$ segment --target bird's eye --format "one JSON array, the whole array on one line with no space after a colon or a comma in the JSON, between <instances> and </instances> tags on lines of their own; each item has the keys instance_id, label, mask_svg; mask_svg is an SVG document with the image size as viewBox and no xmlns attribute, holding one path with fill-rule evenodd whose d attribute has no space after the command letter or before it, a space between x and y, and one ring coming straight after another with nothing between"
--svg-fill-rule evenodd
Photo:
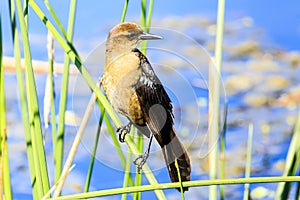
<instances>
[{"instance_id":1,"label":"bird's eye","mask_svg":"<svg viewBox=\"0 0 300 200\"><path fill-rule=\"evenodd\" d=\"M126 33L126 37L130 40L133 40L137 38L137 33L134 31L130 31L130 30Z\"/></svg>"}]
</instances>

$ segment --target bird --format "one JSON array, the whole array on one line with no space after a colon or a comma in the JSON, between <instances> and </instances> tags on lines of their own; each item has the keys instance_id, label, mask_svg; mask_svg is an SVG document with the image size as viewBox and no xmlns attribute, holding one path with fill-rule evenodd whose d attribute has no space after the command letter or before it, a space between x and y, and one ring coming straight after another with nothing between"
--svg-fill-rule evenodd
<instances>
[{"instance_id":1,"label":"bird","mask_svg":"<svg viewBox=\"0 0 300 200\"><path fill-rule=\"evenodd\" d=\"M127 125L117 128L120 142L124 142L125 136L130 131L132 124L144 135L150 139L147 149L144 154L136 158L134 162L137 166L139 172L148 158L153 137L155 137L162 151L169 175L172 182L186 181L190 181L191 166L189 157L187 152L177 135L173 125L173 107L170 99L166 91L147 58L138 48L139 43L143 40L148 40L163 39L160 36L147 33L138 25L132 22L123 22L112 28L107 36L104 69L101 84L107 98L114 109L130 121ZM183 191L187 191L189 187L183 187ZM176 160L178 164L178 170L176 166Z\"/></svg>"}]
</instances>

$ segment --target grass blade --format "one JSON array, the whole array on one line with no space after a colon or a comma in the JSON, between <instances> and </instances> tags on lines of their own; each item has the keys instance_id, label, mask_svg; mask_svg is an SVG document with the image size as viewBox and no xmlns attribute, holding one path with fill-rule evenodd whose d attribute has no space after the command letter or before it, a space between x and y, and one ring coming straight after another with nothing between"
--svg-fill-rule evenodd
<instances>
[{"instance_id":1,"label":"grass blade","mask_svg":"<svg viewBox=\"0 0 300 200\"><path fill-rule=\"evenodd\" d=\"M184 200L185 199L183 187L181 177L180 171L178 163L178 161L179 160L175 159L175 165L177 172L177 173L179 180L178 182L180 183L180 187L181 199Z\"/></svg>"},{"instance_id":2,"label":"grass blade","mask_svg":"<svg viewBox=\"0 0 300 200\"><path fill-rule=\"evenodd\" d=\"M14 55L15 59L16 67L17 82L20 102L21 107L21 111L24 128L25 137L27 150L27 156L29 164L29 168L31 181L32 191L33 189L33 195L34 199L37 199L38 195L38 190L36 182L36 172L34 164L34 159L33 155L32 142L31 138L30 131L27 106L26 95L24 88L25 83L23 78L23 74L21 65L21 61L20 48L18 32L16 28L15 8L14 1L10 0L9 5L12 34L14 50Z\"/></svg>"},{"instance_id":3,"label":"grass blade","mask_svg":"<svg viewBox=\"0 0 300 200\"><path fill-rule=\"evenodd\" d=\"M48 0L44 0L44 2L47 8L51 14L58 26L60 30L65 38L66 39L68 38L67 34L63 26L55 12Z\"/></svg>"},{"instance_id":4,"label":"grass blade","mask_svg":"<svg viewBox=\"0 0 300 200\"><path fill-rule=\"evenodd\" d=\"M226 172L225 165L225 156L226 140L227 122L227 115L228 107L226 103L225 108L225 114L224 125L221 132L220 143L220 178L223 179L225 178L225 170ZM224 185L221 185L220 188L220 200L225 199L225 189Z\"/></svg>"},{"instance_id":5,"label":"grass blade","mask_svg":"<svg viewBox=\"0 0 300 200\"><path fill-rule=\"evenodd\" d=\"M101 115L99 120L98 127L95 139L94 146L92 153L90 162L87 175L87 179L86 180L84 192L88 192L89 190L90 183L92 175L94 164L96 154L98 145L99 137L100 137L101 129L105 112L105 111L103 108L101 111Z\"/></svg>"},{"instance_id":6,"label":"grass blade","mask_svg":"<svg viewBox=\"0 0 300 200\"><path fill-rule=\"evenodd\" d=\"M120 23L121 21L121 23L125 21L125 18L127 11L129 0L125 0L124 4L123 9L121 20Z\"/></svg>"},{"instance_id":7,"label":"grass blade","mask_svg":"<svg viewBox=\"0 0 300 200\"><path fill-rule=\"evenodd\" d=\"M144 146L143 142L143 138L142 133L141 133L137 130L135 131L136 135L136 145L138 149L140 155L144 154L143 153L143 146ZM142 173L137 171L139 170L136 167L136 174L135 181L135 185L138 186L142 185ZM139 191L138 193L134 193L134 199L137 200L141 199L141 194Z\"/></svg>"},{"instance_id":8,"label":"grass blade","mask_svg":"<svg viewBox=\"0 0 300 200\"><path fill-rule=\"evenodd\" d=\"M64 65L64 71L62 81L61 92L60 97L61 97L60 101L59 110L59 120L57 138L56 144L57 150L55 155L56 167L55 165L56 177L56 181L58 180L61 174L63 162L63 159L64 155L63 156L64 148L64 142L65 120L65 115L67 100L68 90L69 74L70 64L70 60L67 54L65 54ZM69 18L67 34L67 41L68 43L72 43L74 29L74 25L76 9L76 0L71 0L70 3Z\"/></svg>"},{"instance_id":9,"label":"grass blade","mask_svg":"<svg viewBox=\"0 0 300 200\"><path fill-rule=\"evenodd\" d=\"M210 69L209 86L209 111L210 115L209 120L209 137L210 155L209 162L210 170L209 174L211 179L217 179L217 170L218 152L217 145L218 147L219 124L219 119L220 97L220 80L221 76L222 56L222 49L224 26L224 18L225 4L225 0L218 0L218 7L216 37L215 55L216 69ZM210 186L209 191L209 200L213 200L217 199L217 186Z\"/></svg>"},{"instance_id":10,"label":"grass blade","mask_svg":"<svg viewBox=\"0 0 300 200\"><path fill-rule=\"evenodd\" d=\"M0 103L0 138L1 136L0 142L1 152L0 157L1 155L0 171L1 175L0 176L1 180L0 181L0 193L1 197L4 193L5 198L9 200L12 199L12 195L10 177L10 172L8 155L7 136L6 129L7 131L6 124L6 110L5 99L4 78L4 67L2 61L3 56L2 51L3 47L2 46L2 11L0 7Z\"/></svg>"},{"instance_id":11,"label":"grass blade","mask_svg":"<svg viewBox=\"0 0 300 200\"><path fill-rule=\"evenodd\" d=\"M53 42L53 38L52 34L48 31L48 53L49 71L47 80L49 85L49 94L48 94L50 97L51 120L52 136L53 150L54 160L54 164L56 167L56 159L55 155L57 155L56 150L57 152L57 129L56 124L55 99L54 80L53 76L54 72L53 69L54 57ZM55 171L55 179L57 175L57 171Z\"/></svg>"},{"instance_id":12,"label":"grass blade","mask_svg":"<svg viewBox=\"0 0 300 200\"><path fill-rule=\"evenodd\" d=\"M150 30L152 16L153 6L154 0L150 0L149 4L148 15L146 15L146 5L147 1L146 0L142 0L141 3L141 27L145 30L143 31L149 32ZM144 54L146 54L147 40L145 40L141 42L141 52Z\"/></svg>"},{"instance_id":13,"label":"grass blade","mask_svg":"<svg viewBox=\"0 0 300 200\"><path fill-rule=\"evenodd\" d=\"M286 159L286 163L285 168L283 174L283 176L291 176L295 175L300 162L300 117L300 113L299 111L298 117L294 131L293 135L288 152ZM279 183L276 192L276 199L287 199L291 187L291 183L286 183L282 182L284 183Z\"/></svg>"},{"instance_id":14,"label":"grass blade","mask_svg":"<svg viewBox=\"0 0 300 200\"><path fill-rule=\"evenodd\" d=\"M16 4L18 16L19 20L23 43L26 69L26 86L28 106L29 117L31 137L32 141L33 153L34 157L35 169L38 172L36 177L38 189L40 199L49 189L49 181L45 153L43 143L42 130L39 111L35 81L32 66L32 62L29 42L28 37L28 30L26 25L22 8L22 4L20 0L16 0Z\"/></svg>"},{"instance_id":15,"label":"grass blade","mask_svg":"<svg viewBox=\"0 0 300 200\"><path fill-rule=\"evenodd\" d=\"M93 110L96 99L96 98L95 94L93 94L88 104L83 117L80 125L78 129L74 140L72 144L72 146L70 150L61 174L60 177L57 182L59 182L55 185L57 185L56 189L54 193L54 197L56 197L60 196L61 192L65 182L65 180L69 171L79 145L84 131L88 122L88 120Z\"/></svg>"},{"instance_id":16,"label":"grass blade","mask_svg":"<svg viewBox=\"0 0 300 200\"><path fill-rule=\"evenodd\" d=\"M131 163L131 161L132 153L130 149L129 148L127 155L126 165L125 168L124 173L123 188L126 187L127 187L131 184L129 184L131 178L131 182L132 181L130 172L131 166L132 161ZM123 193L125 194L122 194L122 200L125 200L127 197L127 193ZM132 126L130 134L133 135L135 131L135 128L133 127ZM132 184L131 186L133 186Z\"/></svg>"},{"instance_id":17,"label":"grass blade","mask_svg":"<svg viewBox=\"0 0 300 200\"><path fill-rule=\"evenodd\" d=\"M71 199L80 199L107 196L122 194L127 193L140 192L157 190L166 189L176 188L180 187L181 183L178 182L174 183L167 183L138 186L123 188L117 188L105 190L91 192L71 195L67 195L56 198L51 198L54 199L64 200ZM231 185L235 184L258 183L263 183L286 182L293 182L300 181L300 176L295 176L281 177L276 176L274 177L266 177L244 178L230 178L226 179L208 180L199 180L184 182L182 182L183 187L196 187L216 185Z\"/></svg>"}]
</instances>

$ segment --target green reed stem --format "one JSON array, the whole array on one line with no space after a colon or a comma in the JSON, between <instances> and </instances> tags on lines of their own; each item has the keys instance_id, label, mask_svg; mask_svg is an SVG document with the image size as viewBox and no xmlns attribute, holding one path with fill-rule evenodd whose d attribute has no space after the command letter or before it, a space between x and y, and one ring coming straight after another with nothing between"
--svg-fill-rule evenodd
<instances>
[{"instance_id":1,"label":"green reed stem","mask_svg":"<svg viewBox=\"0 0 300 200\"><path fill-rule=\"evenodd\" d=\"M145 32L147 30L146 19L146 8L147 0L141 0L141 26ZM145 40L141 42L141 52L144 54L146 54L147 41Z\"/></svg>"},{"instance_id":2,"label":"green reed stem","mask_svg":"<svg viewBox=\"0 0 300 200\"><path fill-rule=\"evenodd\" d=\"M39 191L38 197L41 198L49 189L49 180L48 175L46 158L43 143L42 130L39 110L37 96L35 81L33 72L31 55L29 42L28 37L28 30L26 25L22 8L22 4L20 0L16 0L16 4L19 20L22 37L23 43L26 73L25 72L26 78L26 86L28 106L30 130L31 134L33 153L34 157L35 169L37 171L36 182L38 186L38 193Z\"/></svg>"},{"instance_id":3,"label":"green reed stem","mask_svg":"<svg viewBox=\"0 0 300 200\"><path fill-rule=\"evenodd\" d=\"M75 156L83 134L88 122L90 116L93 110L96 99L96 97L94 93L93 93L91 98L90 99L84 114L80 125L78 129L74 140L71 147L65 163L60 177L58 181L57 180L58 183L55 191L53 196L56 197L60 196L60 194L63 188L65 181L70 169Z\"/></svg>"},{"instance_id":4,"label":"green reed stem","mask_svg":"<svg viewBox=\"0 0 300 200\"><path fill-rule=\"evenodd\" d=\"M132 153L130 149L128 149L126 164L124 172L123 187L124 188L129 186L130 184L129 185L130 180L132 181L130 172L132 161L131 162L132 154ZM136 129L133 127L132 126L130 134L132 135L134 134ZM127 193L123 193L125 194L122 194L122 200L125 200L127 197ZM130 185L133 186L133 185L134 184Z\"/></svg>"},{"instance_id":5,"label":"green reed stem","mask_svg":"<svg viewBox=\"0 0 300 200\"><path fill-rule=\"evenodd\" d=\"M101 115L98 124L98 126L95 139L94 141L94 145L93 149L89 166L86 180L84 192L88 192L91 180L94 164L97 150L99 138L100 138L101 128L102 128L103 120L105 112L105 111L103 108L101 111Z\"/></svg>"},{"instance_id":6,"label":"green reed stem","mask_svg":"<svg viewBox=\"0 0 300 200\"><path fill-rule=\"evenodd\" d=\"M66 52L65 56L64 61L64 73L63 73L60 99L59 112L59 120L57 138L57 149L55 157L56 165L55 167L56 171L56 182L59 178L62 170L64 153L63 155L64 149L64 143L65 121L65 114L67 102L69 76L70 60ZM76 9L76 5L77 1L75 0L70 0L69 17L67 35L67 42L71 43L73 38Z\"/></svg>"},{"instance_id":7,"label":"green reed stem","mask_svg":"<svg viewBox=\"0 0 300 200\"><path fill-rule=\"evenodd\" d=\"M28 0L23 0L23 6L24 20L27 27L28 24Z\"/></svg>"},{"instance_id":8,"label":"green reed stem","mask_svg":"<svg viewBox=\"0 0 300 200\"><path fill-rule=\"evenodd\" d=\"M300 116L300 112L299 112L296 124L294 130L293 136L291 141L286 159L285 168L283 174L283 176L291 176L295 175L300 162ZM284 183L279 183L276 192L276 199L288 199L288 195L291 188L291 183L287 183L283 182Z\"/></svg>"},{"instance_id":9,"label":"green reed stem","mask_svg":"<svg viewBox=\"0 0 300 200\"><path fill-rule=\"evenodd\" d=\"M150 30L152 15L154 0L150 0L149 2L148 15L145 14L147 14L146 10L147 6L146 7L147 2L146 0L142 0L141 3L141 27L145 30L143 31L149 32ZM141 42L141 52L144 54L146 54L147 40L145 40Z\"/></svg>"},{"instance_id":10,"label":"green reed stem","mask_svg":"<svg viewBox=\"0 0 300 200\"><path fill-rule=\"evenodd\" d=\"M218 159L218 152L217 145L218 147L219 124L219 119L220 97L220 80L221 76L222 56L222 45L223 41L224 23L225 0L218 0L217 28L216 31L216 39L215 54L216 70L214 74L211 74L210 78L212 78L210 81L210 93L212 93L210 96L211 117L210 118L209 133L210 137L209 142L211 151L210 154L210 158L209 162L210 170L209 174L211 179L217 179ZM211 186L209 190L209 200L213 200L217 199L217 186Z\"/></svg>"},{"instance_id":11,"label":"green reed stem","mask_svg":"<svg viewBox=\"0 0 300 200\"><path fill-rule=\"evenodd\" d=\"M136 138L136 142L135 142L139 152L139 155L143 154L143 147L144 145L142 133L140 131L136 130L135 133ZM142 185L142 172L139 172L137 168L136 169L135 186L139 186ZM141 194L139 191L138 193L134 193L134 199L137 200L141 199Z\"/></svg>"},{"instance_id":12,"label":"green reed stem","mask_svg":"<svg viewBox=\"0 0 300 200\"><path fill-rule=\"evenodd\" d=\"M116 149L122 165L125 170L127 163L127 161L125 157L121 148L120 143L117 137L114 129L112 124L107 115L108 114L105 114L104 119L105 119L105 123L107 127L109 133L113 141L115 148ZM133 187L134 183L130 174L129 175L129 180L128 182L131 187L132 185ZM131 151L130 148L129 151Z\"/></svg>"},{"instance_id":13,"label":"green reed stem","mask_svg":"<svg viewBox=\"0 0 300 200\"><path fill-rule=\"evenodd\" d=\"M175 166L177 171L177 175L179 180L178 182L180 183L180 187L181 199L184 200L185 198L183 188L181 177L180 171L178 163L178 161L179 160L175 159Z\"/></svg>"},{"instance_id":14,"label":"green reed stem","mask_svg":"<svg viewBox=\"0 0 300 200\"><path fill-rule=\"evenodd\" d=\"M30 176L31 180L31 184L33 191L33 195L34 199L38 199L37 197L38 191L37 191L36 176L36 172L34 164L34 159L33 155L32 142L30 132L29 122L28 118L28 114L26 98L26 94L24 88L25 83L23 78L23 74L21 65L21 61L20 48L18 32L16 28L15 6L13 0L10 0L9 4L11 29L12 29L12 36L14 49L14 53L16 69L17 82L20 102L21 107L21 111L24 128L25 137L27 150L27 154L29 165Z\"/></svg>"},{"instance_id":15,"label":"green reed stem","mask_svg":"<svg viewBox=\"0 0 300 200\"><path fill-rule=\"evenodd\" d=\"M56 153L57 149L57 141L56 136L57 138L56 132L57 134L56 121L55 102L55 92L54 85L55 85L53 76L54 70L53 71L54 56L53 41L53 37L49 30L48 33L48 37L47 35L48 40L47 44L48 50L48 57L49 69L47 81L50 81L47 83L49 86L49 94L46 95L50 95L51 119L52 138L53 148L54 162L54 166L56 165L55 158ZM56 172L55 175L57 174Z\"/></svg>"},{"instance_id":16,"label":"green reed stem","mask_svg":"<svg viewBox=\"0 0 300 200\"><path fill-rule=\"evenodd\" d=\"M96 197L116 195L126 193L141 192L157 190L177 188L180 187L181 183L177 182L175 183L165 183L161 184L137 186L124 188L117 188L105 190L91 192L71 195L67 195L56 198L52 198L61 200L87 198L92 198ZM196 187L216 185L227 185L251 183L263 183L286 182L295 182L300 181L300 176L288 176L286 177L266 177L244 178L233 178L227 179L205 180L199 180L184 182L182 182L183 187Z\"/></svg>"},{"instance_id":17,"label":"green reed stem","mask_svg":"<svg viewBox=\"0 0 300 200\"><path fill-rule=\"evenodd\" d=\"M226 140L227 122L227 115L228 107L226 102L225 107L225 114L224 125L221 132L220 143L220 178L223 179L225 178L225 170L226 172L225 165L225 156ZM220 198L221 200L225 199L225 189L224 185L220 185Z\"/></svg>"},{"instance_id":18,"label":"green reed stem","mask_svg":"<svg viewBox=\"0 0 300 200\"><path fill-rule=\"evenodd\" d=\"M123 188L128 187L129 183L130 171L132 161L131 163L132 152L129 149L127 155L127 160L124 172L123 187ZM123 193L125 194L122 194L122 200L126 200L127 198L127 193Z\"/></svg>"},{"instance_id":19,"label":"green reed stem","mask_svg":"<svg viewBox=\"0 0 300 200\"><path fill-rule=\"evenodd\" d=\"M6 110L4 82L4 67L2 62L3 54L2 49L3 51L2 40L2 10L0 7L0 103L0 135L1 139L0 142L1 157L0 155L1 161L1 170L0 170L2 174L0 175L1 179L0 184L1 182L0 191L0 196L4 195L6 200L7 199L9 200L12 199L12 192L11 187L10 172L8 154L7 137L6 116Z\"/></svg>"},{"instance_id":20,"label":"green reed stem","mask_svg":"<svg viewBox=\"0 0 300 200\"><path fill-rule=\"evenodd\" d=\"M67 34L63 26L55 12L48 0L44 0L44 2L47 8L54 19L60 30L63 35L66 39L68 38ZM70 12L69 14L71 14ZM70 17L69 18L70 20Z\"/></svg>"},{"instance_id":21,"label":"green reed stem","mask_svg":"<svg viewBox=\"0 0 300 200\"><path fill-rule=\"evenodd\" d=\"M120 21L121 23L125 21L125 18L127 11L129 0L125 0L123 8L122 16Z\"/></svg>"},{"instance_id":22,"label":"green reed stem","mask_svg":"<svg viewBox=\"0 0 300 200\"><path fill-rule=\"evenodd\" d=\"M141 26L144 28L146 28L146 12L147 4L147 0L141 0Z\"/></svg>"}]
</instances>

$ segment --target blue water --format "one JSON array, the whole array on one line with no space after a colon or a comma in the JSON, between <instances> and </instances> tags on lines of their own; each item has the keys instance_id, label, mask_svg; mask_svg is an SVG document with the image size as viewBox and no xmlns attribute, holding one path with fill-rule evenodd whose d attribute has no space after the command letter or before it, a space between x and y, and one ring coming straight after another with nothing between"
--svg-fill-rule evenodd
<instances>
[{"instance_id":1,"label":"blue water","mask_svg":"<svg viewBox=\"0 0 300 200\"><path fill-rule=\"evenodd\" d=\"M289 50L300 50L299 46L300 42L300 8L299 10L300 2L296 0L291 0L287 2L281 1L274 1L270 0L262 1L257 0L247 1L233 0L226 3L226 21L231 21L242 16L249 16L253 18L256 26L262 28L272 44L274 44ZM109 27L119 22L123 6L123 1L119 0L112 2L92 2L78 1L78 5L75 28L75 45L76 43L76 38L93 38L98 37L100 41L106 34ZM193 0L186 2L176 0L171 2L165 0L161 1L155 1L153 11L153 19L159 19L164 17L177 16L204 15L216 20L217 1L203 0L204 1ZM51 1L51 4L65 27L67 26L68 8L68 1ZM28 9L31 14L29 20L31 34L46 35L46 30L32 10ZM140 1L130 1L126 19L128 21L135 19L139 19L140 11ZM4 55L12 55L11 37L10 31L4 32ZM3 22L4 30L9 29L8 18L8 9L7 1L3 1L1 5L3 13ZM39 53L41 49L37 51L33 50L35 58L46 59L46 53ZM49 17L50 15L46 10L42 3L38 2ZM40 44L41 40L33 42ZM81 50L79 44L77 49ZM89 43L88 39L86 42Z\"/></svg>"},{"instance_id":2,"label":"blue water","mask_svg":"<svg viewBox=\"0 0 300 200\"><path fill-rule=\"evenodd\" d=\"M230 22L245 16L250 16L254 21L254 26L262 29L265 35L267 45L273 45L288 50L300 50L300 2L297 0L291 0L287 2L281 1L273 1L269 0L263 1L256 0L250 1L243 1L233 0L226 3L226 22ZM104 3L94 2L78 1L78 6L76 18L74 41L76 48L84 55L89 53L95 46L99 42L104 40L109 29L120 21L120 14L123 8L123 1L118 0L113 2L108 1ZM153 21L167 17L203 16L216 20L217 1L204 0L178 1L164 1L155 1L153 15ZM29 20L30 34L33 58L43 60L47 59L45 34L47 33L44 26L30 8L29 10L30 16ZM94 190L107 188L122 187L123 173L108 167L101 162L97 162L95 166L95 172L92 182L92 189ZM0 6L3 12L2 21L2 30L6 30L3 35L4 55L9 56L13 56L8 20L7 1L2 1ZM52 6L65 26L67 25L68 1L51 1ZM75 161L77 165L73 172L78 175L78 184L83 184L86 178L81 175L85 174L88 164L84 158L80 157ZM140 2L136 1L130 1L126 21L139 20L140 10ZM233 134L247 131L235 127L231 132L233 139L229 139L228 150L235 144L234 140L247 141L244 135ZM19 188L14 190L16 199L31 199L30 191L25 192ZM229 105L231 108L244 106L240 96L229 98ZM158 182L169 182L166 170L164 169L159 173ZM207 188L192 188L193 194L202 194L206 197ZM284 158L286 154L281 154L278 156L272 154L269 158L271 163ZM202 179L209 178L202 174L193 174L191 179ZM58 49L56 52L56 59L62 61L63 57L62 51ZM143 193L143 197L154 198L153 192ZM21 120L19 108L14 110L17 120ZM18 102L15 100L10 102L11 107L18 107ZM40 87L38 92L42 102L43 87ZM269 116L280 111L273 110L265 113ZM39 84L44 84L44 77L38 77ZM28 170L24 172L16 172L15 178L25 172L28 176ZM50 16L41 2L39 2L46 14ZM165 191L169 195L174 194L174 190ZM289 141L286 137L283 144L287 146ZM11 83L15 82L15 77L9 77ZM48 143L48 149L51 149L51 144ZM145 180L143 180L144 185L149 183ZM29 183L28 179L26 183L26 189ZM74 190L68 189L67 193ZM273 184L272 189L277 188ZM240 192L243 187L239 187ZM189 199L193 198L188 195ZM82 151L86 150L82 147ZM118 195L117 199L121 199Z\"/></svg>"}]
</instances>

